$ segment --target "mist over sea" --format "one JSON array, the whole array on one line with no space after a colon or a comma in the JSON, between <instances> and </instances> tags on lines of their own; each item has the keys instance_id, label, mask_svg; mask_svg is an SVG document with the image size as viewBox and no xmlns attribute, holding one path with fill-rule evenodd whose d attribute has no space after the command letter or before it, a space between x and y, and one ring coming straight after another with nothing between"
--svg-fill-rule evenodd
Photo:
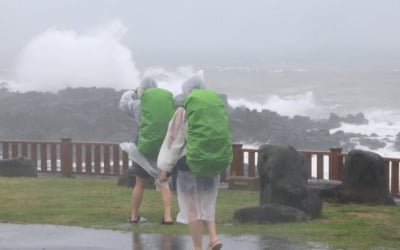
<instances>
[{"instance_id":1,"label":"mist over sea","mask_svg":"<svg viewBox=\"0 0 400 250\"><path fill-rule=\"evenodd\" d=\"M171 90L175 95L180 93L182 82L199 70L203 70L206 86L228 96L229 103L233 108L242 106L259 111L266 109L275 111L281 115L292 117L296 115L308 116L314 119L328 119L331 112L343 116L362 112L369 121L367 125L342 124L341 128L333 129L331 133L340 130L347 132L361 133L386 142L387 147L374 150L384 156L393 156L400 157L400 153L393 149L393 144L400 129L400 100L398 96L400 88L400 69L348 69L344 68L320 69L304 65L304 67L295 67L284 64L276 66L254 65L250 67L203 65L183 65L179 67L166 67L155 64L154 66L138 66L133 52L120 41L127 29L119 20L114 21L86 33L79 33L73 30L65 30L49 29L33 38L21 51L16 59L15 64L12 69L0 69L0 86L6 87L11 91L49 91L54 92L69 87L109 87L119 90L137 87L142 76L151 75L157 79L161 87ZM366 149L359 145L359 149Z\"/></svg>"}]
</instances>

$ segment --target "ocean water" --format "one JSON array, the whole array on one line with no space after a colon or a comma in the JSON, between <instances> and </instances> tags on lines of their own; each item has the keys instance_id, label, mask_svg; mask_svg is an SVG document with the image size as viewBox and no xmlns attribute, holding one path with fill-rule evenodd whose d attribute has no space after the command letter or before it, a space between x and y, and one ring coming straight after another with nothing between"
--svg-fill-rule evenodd
<instances>
[{"instance_id":1,"label":"ocean water","mask_svg":"<svg viewBox=\"0 0 400 250\"><path fill-rule=\"evenodd\" d=\"M322 119L328 119L331 113L335 113L341 116L353 115L362 112L369 121L368 125L358 125L342 123L340 127L329 131L333 133L340 130L346 132L359 133L387 142L385 147L373 150L358 144L356 148L373 151L383 156L400 158L400 152L396 151L393 146L396 136L400 131L400 100L399 96L400 88L400 70L396 69L386 70L366 70L362 71L344 70L318 70L296 69L292 70L237 68L212 68L204 70L209 85L219 91L225 93L229 96L229 104L234 107L243 106L257 110L267 109L275 111L280 114L291 117L298 115L308 116L315 120Z\"/></svg>"}]
</instances>

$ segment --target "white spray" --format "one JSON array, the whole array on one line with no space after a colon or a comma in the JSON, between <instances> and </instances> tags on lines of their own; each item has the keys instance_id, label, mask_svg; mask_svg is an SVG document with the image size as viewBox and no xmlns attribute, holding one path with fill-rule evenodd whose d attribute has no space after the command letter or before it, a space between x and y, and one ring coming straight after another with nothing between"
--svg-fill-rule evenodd
<instances>
[{"instance_id":1,"label":"white spray","mask_svg":"<svg viewBox=\"0 0 400 250\"><path fill-rule=\"evenodd\" d=\"M138 82L139 73L136 68L130 50L120 43L120 39L126 31L126 29L119 20L114 20L108 24L85 34L79 34L73 30L59 30L54 28L49 29L35 37L30 43L26 45L18 56L14 71L16 80L15 87L21 91L33 90L40 91L55 91L69 87L89 87L93 86L102 87L113 87L117 89L126 88L133 85Z\"/></svg>"}]
</instances>

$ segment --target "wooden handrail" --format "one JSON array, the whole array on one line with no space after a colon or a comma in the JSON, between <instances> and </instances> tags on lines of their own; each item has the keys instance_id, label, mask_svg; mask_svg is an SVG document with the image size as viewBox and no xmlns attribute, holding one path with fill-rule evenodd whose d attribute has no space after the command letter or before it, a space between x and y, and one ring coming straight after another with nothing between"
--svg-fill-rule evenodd
<instances>
[{"instance_id":1,"label":"wooden handrail","mask_svg":"<svg viewBox=\"0 0 400 250\"><path fill-rule=\"evenodd\" d=\"M39 172L46 173L61 174L68 177L76 174L91 175L119 176L123 171L128 169L131 165L127 154L121 150L118 143L96 142L75 142L68 138L58 141L27 141L5 140L0 141L1 155L0 159L8 159L22 156L30 159L37 164ZM309 178L335 180L341 180L343 166L347 154L341 152L341 148L331 148L330 151L310 151L298 150L307 157L307 172ZM231 165L225 172L221 174L221 182L226 182L230 176L246 176L253 177L258 175L256 159L258 155L258 149L243 148L243 144L232 144L233 156L233 160ZM384 158L386 178L389 184L392 196L399 196L399 169L400 159L392 158Z\"/></svg>"},{"instance_id":2,"label":"wooden handrail","mask_svg":"<svg viewBox=\"0 0 400 250\"><path fill-rule=\"evenodd\" d=\"M46 173L61 174L68 177L76 174L118 176L124 170L128 169L131 164L126 153L121 150L118 143L92 142L73 142L68 137L59 141L22 141L4 140L0 141L1 155L1 159L8 159L22 156L30 159L37 164L39 172Z\"/></svg>"}]
</instances>

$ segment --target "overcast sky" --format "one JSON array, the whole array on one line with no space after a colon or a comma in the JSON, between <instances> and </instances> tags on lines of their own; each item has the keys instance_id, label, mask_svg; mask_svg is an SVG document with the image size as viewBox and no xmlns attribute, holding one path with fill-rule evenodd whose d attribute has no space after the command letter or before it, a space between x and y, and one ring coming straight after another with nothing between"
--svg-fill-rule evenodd
<instances>
[{"instance_id":1,"label":"overcast sky","mask_svg":"<svg viewBox=\"0 0 400 250\"><path fill-rule=\"evenodd\" d=\"M49 29L55 29L61 31L73 31L79 34L86 34L96 28L111 22L118 20L126 30L121 36L120 42L131 51L133 58L137 65L168 65L249 66L257 65L276 67L284 65L292 65L296 67L379 67L400 68L400 0L394 0L180 0L34 0L0 0L0 68L7 69L13 64L21 50L35 38Z\"/></svg>"}]
</instances>

